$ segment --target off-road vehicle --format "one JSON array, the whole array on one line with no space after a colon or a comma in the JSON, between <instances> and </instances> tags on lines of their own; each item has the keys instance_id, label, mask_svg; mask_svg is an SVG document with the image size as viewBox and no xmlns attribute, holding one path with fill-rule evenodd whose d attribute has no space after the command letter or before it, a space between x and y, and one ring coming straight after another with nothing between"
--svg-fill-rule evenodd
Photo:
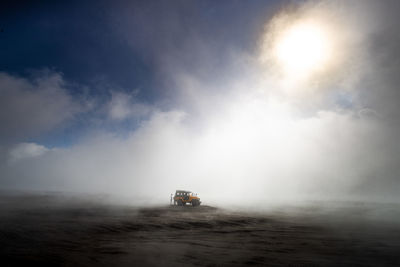
<instances>
[{"instance_id":1,"label":"off-road vehicle","mask_svg":"<svg viewBox=\"0 0 400 267\"><path fill-rule=\"evenodd\" d=\"M193 192L181 190L176 190L174 197L174 205L183 206L184 206L188 203L192 205L193 207L195 206L199 206L201 203L200 198L195 194L191 193Z\"/></svg>"}]
</instances>

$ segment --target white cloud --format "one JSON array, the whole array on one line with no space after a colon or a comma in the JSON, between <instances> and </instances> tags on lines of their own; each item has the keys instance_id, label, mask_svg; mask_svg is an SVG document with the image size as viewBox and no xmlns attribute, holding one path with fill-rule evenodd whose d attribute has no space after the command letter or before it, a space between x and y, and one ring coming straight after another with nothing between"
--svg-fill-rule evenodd
<instances>
[{"instance_id":1,"label":"white cloud","mask_svg":"<svg viewBox=\"0 0 400 267\"><path fill-rule=\"evenodd\" d=\"M240 99L223 108L225 113L215 114L201 127L193 127L185 122L191 117L181 112L156 112L136 130L123 139L106 132L91 133L83 142L68 149L45 154L46 148L37 147L28 152L25 144L17 155L42 155L35 158L26 158L4 168L2 173L20 187L47 190L61 190L111 194L149 203L162 203L171 192L180 187L199 192L206 203L213 204L248 205L307 199L351 198L364 197L357 191L361 184L370 191L368 198L381 197L393 197L398 187L384 185L388 178L383 174L390 169L391 175L398 175L398 170L389 166L394 159L387 152L388 142L385 135L375 135L380 126L378 121L361 118L352 112L340 114L332 111L322 111L309 118L297 118L290 105L279 103L273 104L269 101L250 101ZM373 189L378 178L381 185L381 191Z\"/></svg>"},{"instance_id":2,"label":"white cloud","mask_svg":"<svg viewBox=\"0 0 400 267\"><path fill-rule=\"evenodd\" d=\"M37 74L35 78L30 80L5 73L0 73L0 123L1 127L0 136L2 142L14 141L23 138L34 136L51 130L57 127L62 126L71 119L82 109L81 105L75 102L64 87L64 82L62 76L57 73L45 72Z\"/></svg>"},{"instance_id":3,"label":"white cloud","mask_svg":"<svg viewBox=\"0 0 400 267\"><path fill-rule=\"evenodd\" d=\"M151 114L150 113L154 111L154 108L149 105L136 101L134 94L130 94L119 92L112 92L112 97L109 103L109 107L108 114L111 119L116 120L123 120L133 118L141 119Z\"/></svg>"},{"instance_id":4,"label":"white cloud","mask_svg":"<svg viewBox=\"0 0 400 267\"><path fill-rule=\"evenodd\" d=\"M13 163L23 159L36 157L40 156L49 151L49 149L44 146L34 143L20 143L12 147L9 151L9 162Z\"/></svg>"}]
</instances>

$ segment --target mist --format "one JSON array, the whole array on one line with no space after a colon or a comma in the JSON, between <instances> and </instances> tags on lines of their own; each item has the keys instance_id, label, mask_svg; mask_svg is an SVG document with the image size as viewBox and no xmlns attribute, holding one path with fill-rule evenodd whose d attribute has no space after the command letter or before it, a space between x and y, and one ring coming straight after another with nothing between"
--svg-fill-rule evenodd
<instances>
[{"instance_id":1,"label":"mist","mask_svg":"<svg viewBox=\"0 0 400 267\"><path fill-rule=\"evenodd\" d=\"M352 200L397 202L400 188L399 158L400 146L398 141L400 120L398 81L400 30L396 27L399 4L395 1L307 1L298 3L283 3L275 7L274 13L264 17L259 14L252 20L249 46L236 45L229 36L221 36L215 39L201 31L203 24L195 19L187 21L187 12L181 20L180 9L167 8L166 16L160 18L163 23L152 23L146 14L154 11L145 6L138 9L145 15L130 17L130 7L118 21L111 12L108 18L118 34L135 50L143 50L143 55L157 66L157 83L161 97L152 103L139 98L137 88L121 93L117 88L110 89L109 97L73 95L68 91L68 82L61 73L53 70L35 73L32 79L5 72L0 77L1 111L0 122L2 126L1 142L0 185L3 189L70 192L75 193L104 194L142 204L168 203L170 194L179 188L197 192L205 204L251 206L257 203L267 203L330 200ZM335 42L334 63L322 71L305 79L289 79L271 60L269 42L281 25L309 16L328 20ZM88 127L70 146L48 146L40 143L39 135L66 128L81 118ZM127 28L131 25L145 25L149 33L144 35L141 43L134 43ZM164 31L166 26L171 27L172 38L150 33ZM122 131L114 130L127 124L132 125ZM182 26L182 21L188 22L191 27ZM193 13L197 7L188 7ZM187 11L187 6L183 4L182 10Z\"/></svg>"}]
</instances>

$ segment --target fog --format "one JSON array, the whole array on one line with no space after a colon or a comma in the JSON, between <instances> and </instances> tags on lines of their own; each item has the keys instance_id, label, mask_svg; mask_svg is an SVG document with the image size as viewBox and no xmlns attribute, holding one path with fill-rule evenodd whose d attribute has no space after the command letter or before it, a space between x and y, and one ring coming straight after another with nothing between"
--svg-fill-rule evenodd
<instances>
[{"instance_id":1,"label":"fog","mask_svg":"<svg viewBox=\"0 0 400 267\"><path fill-rule=\"evenodd\" d=\"M191 30L180 25L179 13L170 8L166 13L171 15L161 19L172 33L173 41L162 36L144 35L143 44L131 43L132 49L139 49L157 65L160 90L160 98L152 104L139 99L135 90L129 93L110 89L110 97L105 100L92 96L70 94L63 74L53 71L39 72L28 78L4 72L0 76L1 113L0 184L2 189L104 194L142 204L168 203L170 194L179 188L197 192L204 203L250 206L258 203L297 202L307 200L358 200L398 202L400 186L399 151L399 99L398 81L400 32L397 26L398 1L306 1L299 4L283 3L275 8L274 14L256 19L261 25L253 31L254 39L248 49L230 44L231 40L223 36L214 40L200 31L195 18ZM271 43L282 26L304 18L311 18L316 21L323 20L329 27L333 61L322 70L301 79L290 77L270 58ZM37 137L52 130L66 129L75 120L82 119L85 113L88 127L71 146L50 147L35 141ZM166 30L145 15L130 18L129 7L117 24L111 14L109 20L115 22L122 37L129 43L128 24L139 21L151 30ZM122 133L117 131L119 123L135 125Z\"/></svg>"}]
</instances>

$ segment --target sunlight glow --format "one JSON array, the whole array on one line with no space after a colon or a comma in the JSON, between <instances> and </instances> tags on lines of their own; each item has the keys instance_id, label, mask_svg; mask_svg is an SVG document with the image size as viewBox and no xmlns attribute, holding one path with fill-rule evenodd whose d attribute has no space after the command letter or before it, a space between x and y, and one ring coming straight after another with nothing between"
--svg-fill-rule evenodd
<instances>
[{"instance_id":1,"label":"sunlight glow","mask_svg":"<svg viewBox=\"0 0 400 267\"><path fill-rule=\"evenodd\" d=\"M292 77L297 78L307 77L317 71L322 70L329 60L331 52L330 42L326 32L320 25L309 22L299 22L289 27L280 34L277 39L274 48L274 55L278 63L286 74Z\"/></svg>"}]
</instances>

